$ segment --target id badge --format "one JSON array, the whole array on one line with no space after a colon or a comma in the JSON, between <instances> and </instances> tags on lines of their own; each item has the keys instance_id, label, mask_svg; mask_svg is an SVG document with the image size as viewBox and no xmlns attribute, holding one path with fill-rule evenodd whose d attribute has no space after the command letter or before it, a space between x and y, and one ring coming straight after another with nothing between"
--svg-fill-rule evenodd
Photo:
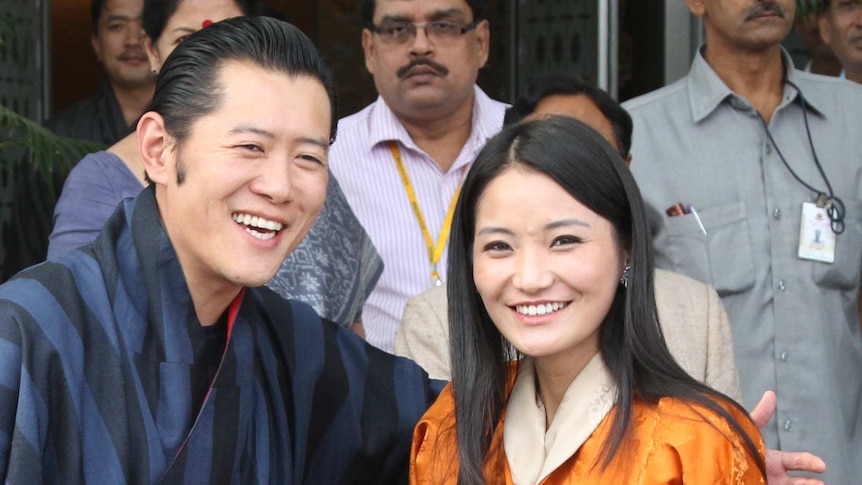
<instances>
[{"instance_id":1,"label":"id badge","mask_svg":"<svg viewBox=\"0 0 862 485\"><path fill-rule=\"evenodd\" d=\"M831 222L825 207L820 207L814 202L804 202L802 206L800 236L798 252L798 258L828 263L834 263L835 255L836 236L831 227Z\"/></svg>"}]
</instances>

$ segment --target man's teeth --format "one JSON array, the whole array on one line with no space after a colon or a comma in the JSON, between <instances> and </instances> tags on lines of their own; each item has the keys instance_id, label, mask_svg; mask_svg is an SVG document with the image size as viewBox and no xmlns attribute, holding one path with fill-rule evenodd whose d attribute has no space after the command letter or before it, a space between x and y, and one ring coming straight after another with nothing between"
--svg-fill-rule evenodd
<instances>
[{"instance_id":1,"label":"man's teeth","mask_svg":"<svg viewBox=\"0 0 862 485\"><path fill-rule=\"evenodd\" d=\"M550 303L536 305L516 305L515 307L517 312L524 315L530 316L543 315L551 313L561 309L568 305L568 303L560 302Z\"/></svg>"},{"instance_id":2,"label":"man's teeth","mask_svg":"<svg viewBox=\"0 0 862 485\"><path fill-rule=\"evenodd\" d=\"M275 234L283 228L283 224L279 222L268 220L262 217L252 216L248 214L235 213L231 215L235 222L245 225L245 228L248 233L261 240L268 240L275 236ZM257 229L262 229L267 232L263 232Z\"/></svg>"}]
</instances>

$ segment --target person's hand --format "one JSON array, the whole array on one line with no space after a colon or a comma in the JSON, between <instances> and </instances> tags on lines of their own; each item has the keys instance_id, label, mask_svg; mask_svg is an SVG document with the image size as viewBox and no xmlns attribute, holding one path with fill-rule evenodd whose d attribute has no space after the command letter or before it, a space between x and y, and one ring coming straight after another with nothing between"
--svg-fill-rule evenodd
<instances>
[{"instance_id":1,"label":"person's hand","mask_svg":"<svg viewBox=\"0 0 862 485\"><path fill-rule=\"evenodd\" d=\"M793 471L798 471L818 473L823 473L826 468L825 462L819 457L807 452L788 452L771 449L766 449L766 463L767 481L768 485L825 485L821 480L815 478L794 476L789 474ZM777 402L777 397L773 391L766 391L760 401L750 415L751 419L758 428L762 428L773 416Z\"/></svg>"}]
</instances>

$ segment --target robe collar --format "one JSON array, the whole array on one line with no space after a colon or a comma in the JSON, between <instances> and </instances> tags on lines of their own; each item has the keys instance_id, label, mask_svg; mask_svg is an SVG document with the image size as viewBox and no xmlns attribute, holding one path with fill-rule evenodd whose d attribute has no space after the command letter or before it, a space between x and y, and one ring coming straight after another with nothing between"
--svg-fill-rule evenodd
<instances>
[{"instance_id":1,"label":"robe collar","mask_svg":"<svg viewBox=\"0 0 862 485\"><path fill-rule=\"evenodd\" d=\"M546 430L545 410L538 397L536 382L535 366L531 358L525 358L519 367L516 381L508 401L505 415L503 435L504 448L513 481L517 485L537 484L573 456L595 430L616 402L617 388L601 356L598 352L588 363L566 391L550 427Z\"/></svg>"}]
</instances>

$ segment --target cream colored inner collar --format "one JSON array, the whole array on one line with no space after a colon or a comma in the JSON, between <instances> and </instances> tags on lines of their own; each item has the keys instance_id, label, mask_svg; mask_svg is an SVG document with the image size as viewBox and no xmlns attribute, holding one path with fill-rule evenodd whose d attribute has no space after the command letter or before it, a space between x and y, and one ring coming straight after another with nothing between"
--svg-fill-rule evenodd
<instances>
[{"instance_id":1,"label":"cream colored inner collar","mask_svg":"<svg viewBox=\"0 0 862 485\"><path fill-rule=\"evenodd\" d=\"M599 352L588 363L568 388L560 404L553 421L546 431L545 410L537 395L535 368L531 358L525 358L520 365L517 378L507 405L503 433L504 449L515 485L533 485L537 484L570 458L590 436L616 402L617 389Z\"/></svg>"}]
</instances>

